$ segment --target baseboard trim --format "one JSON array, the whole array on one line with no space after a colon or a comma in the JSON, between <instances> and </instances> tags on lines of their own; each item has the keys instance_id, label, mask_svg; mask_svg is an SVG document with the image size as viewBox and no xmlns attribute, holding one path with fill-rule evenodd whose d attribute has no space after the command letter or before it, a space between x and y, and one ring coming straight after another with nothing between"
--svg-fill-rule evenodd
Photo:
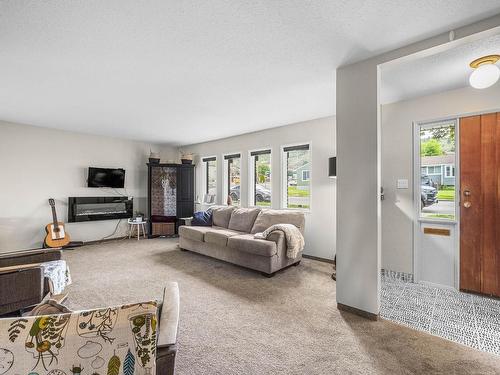
<instances>
[{"instance_id":1,"label":"baseboard trim","mask_svg":"<svg viewBox=\"0 0 500 375\"><path fill-rule=\"evenodd\" d=\"M339 310L349 312L365 318L371 320L376 321L379 319L379 315L377 314L372 313L356 308L346 305L339 303L337 303L337 307Z\"/></svg>"},{"instance_id":2,"label":"baseboard trim","mask_svg":"<svg viewBox=\"0 0 500 375\"><path fill-rule=\"evenodd\" d=\"M305 258L319 261L327 263L334 264L334 260L318 257L310 255L302 254L302 257Z\"/></svg>"}]
</instances>

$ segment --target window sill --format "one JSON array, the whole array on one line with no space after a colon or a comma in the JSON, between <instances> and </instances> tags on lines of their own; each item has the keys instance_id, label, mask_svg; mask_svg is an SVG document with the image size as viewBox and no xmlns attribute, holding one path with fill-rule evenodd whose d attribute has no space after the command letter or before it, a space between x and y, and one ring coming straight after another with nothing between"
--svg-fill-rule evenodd
<instances>
[{"instance_id":1,"label":"window sill","mask_svg":"<svg viewBox=\"0 0 500 375\"><path fill-rule=\"evenodd\" d=\"M290 208L284 207L286 208L280 208L281 210L294 211L302 212L306 214L310 214L311 213L311 209L309 208Z\"/></svg>"}]
</instances>

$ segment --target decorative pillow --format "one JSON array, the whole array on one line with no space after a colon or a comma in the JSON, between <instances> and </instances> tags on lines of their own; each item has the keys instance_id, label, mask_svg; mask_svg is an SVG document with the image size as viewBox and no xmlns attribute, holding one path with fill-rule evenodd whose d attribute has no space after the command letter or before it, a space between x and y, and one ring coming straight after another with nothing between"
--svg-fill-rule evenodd
<instances>
[{"instance_id":1,"label":"decorative pillow","mask_svg":"<svg viewBox=\"0 0 500 375\"><path fill-rule=\"evenodd\" d=\"M51 315L56 314L71 313L72 311L65 306L61 304L60 305L57 301L50 299L45 299L32 310L29 314L29 316Z\"/></svg>"},{"instance_id":2,"label":"decorative pillow","mask_svg":"<svg viewBox=\"0 0 500 375\"><path fill-rule=\"evenodd\" d=\"M209 209L209 211L204 211L196 212L193 214L193 218L191 222L192 227L193 226L212 226L212 213Z\"/></svg>"},{"instance_id":3,"label":"decorative pillow","mask_svg":"<svg viewBox=\"0 0 500 375\"><path fill-rule=\"evenodd\" d=\"M260 208L237 208L232 212L228 227L229 229L249 233L253 226L256 218L260 211Z\"/></svg>"},{"instance_id":4,"label":"decorative pillow","mask_svg":"<svg viewBox=\"0 0 500 375\"><path fill-rule=\"evenodd\" d=\"M231 214L235 208L236 207L230 206L213 206L209 208L212 212L213 218L213 225L225 228L228 228L229 223L231 216Z\"/></svg>"}]
</instances>

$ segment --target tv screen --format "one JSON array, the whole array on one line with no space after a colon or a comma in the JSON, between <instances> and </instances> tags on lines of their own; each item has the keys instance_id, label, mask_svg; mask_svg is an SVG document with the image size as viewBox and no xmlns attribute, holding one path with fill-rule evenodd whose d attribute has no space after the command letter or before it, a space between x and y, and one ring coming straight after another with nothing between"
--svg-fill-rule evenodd
<instances>
[{"instance_id":1,"label":"tv screen","mask_svg":"<svg viewBox=\"0 0 500 375\"><path fill-rule=\"evenodd\" d=\"M125 169L115 169L101 168L89 167L88 172L88 187L101 187L120 188L124 188L125 174Z\"/></svg>"}]
</instances>

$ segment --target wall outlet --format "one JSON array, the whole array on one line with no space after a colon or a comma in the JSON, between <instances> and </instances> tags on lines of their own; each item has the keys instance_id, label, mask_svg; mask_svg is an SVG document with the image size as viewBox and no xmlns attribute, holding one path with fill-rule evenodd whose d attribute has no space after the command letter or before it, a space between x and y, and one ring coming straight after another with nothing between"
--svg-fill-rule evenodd
<instances>
[{"instance_id":1,"label":"wall outlet","mask_svg":"<svg viewBox=\"0 0 500 375\"><path fill-rule=\"evenodd\" d=\"M409 188L409 184L408 179L398 179L397 182L397 189L407 189Z\"/></svg>"}]
</instances>

